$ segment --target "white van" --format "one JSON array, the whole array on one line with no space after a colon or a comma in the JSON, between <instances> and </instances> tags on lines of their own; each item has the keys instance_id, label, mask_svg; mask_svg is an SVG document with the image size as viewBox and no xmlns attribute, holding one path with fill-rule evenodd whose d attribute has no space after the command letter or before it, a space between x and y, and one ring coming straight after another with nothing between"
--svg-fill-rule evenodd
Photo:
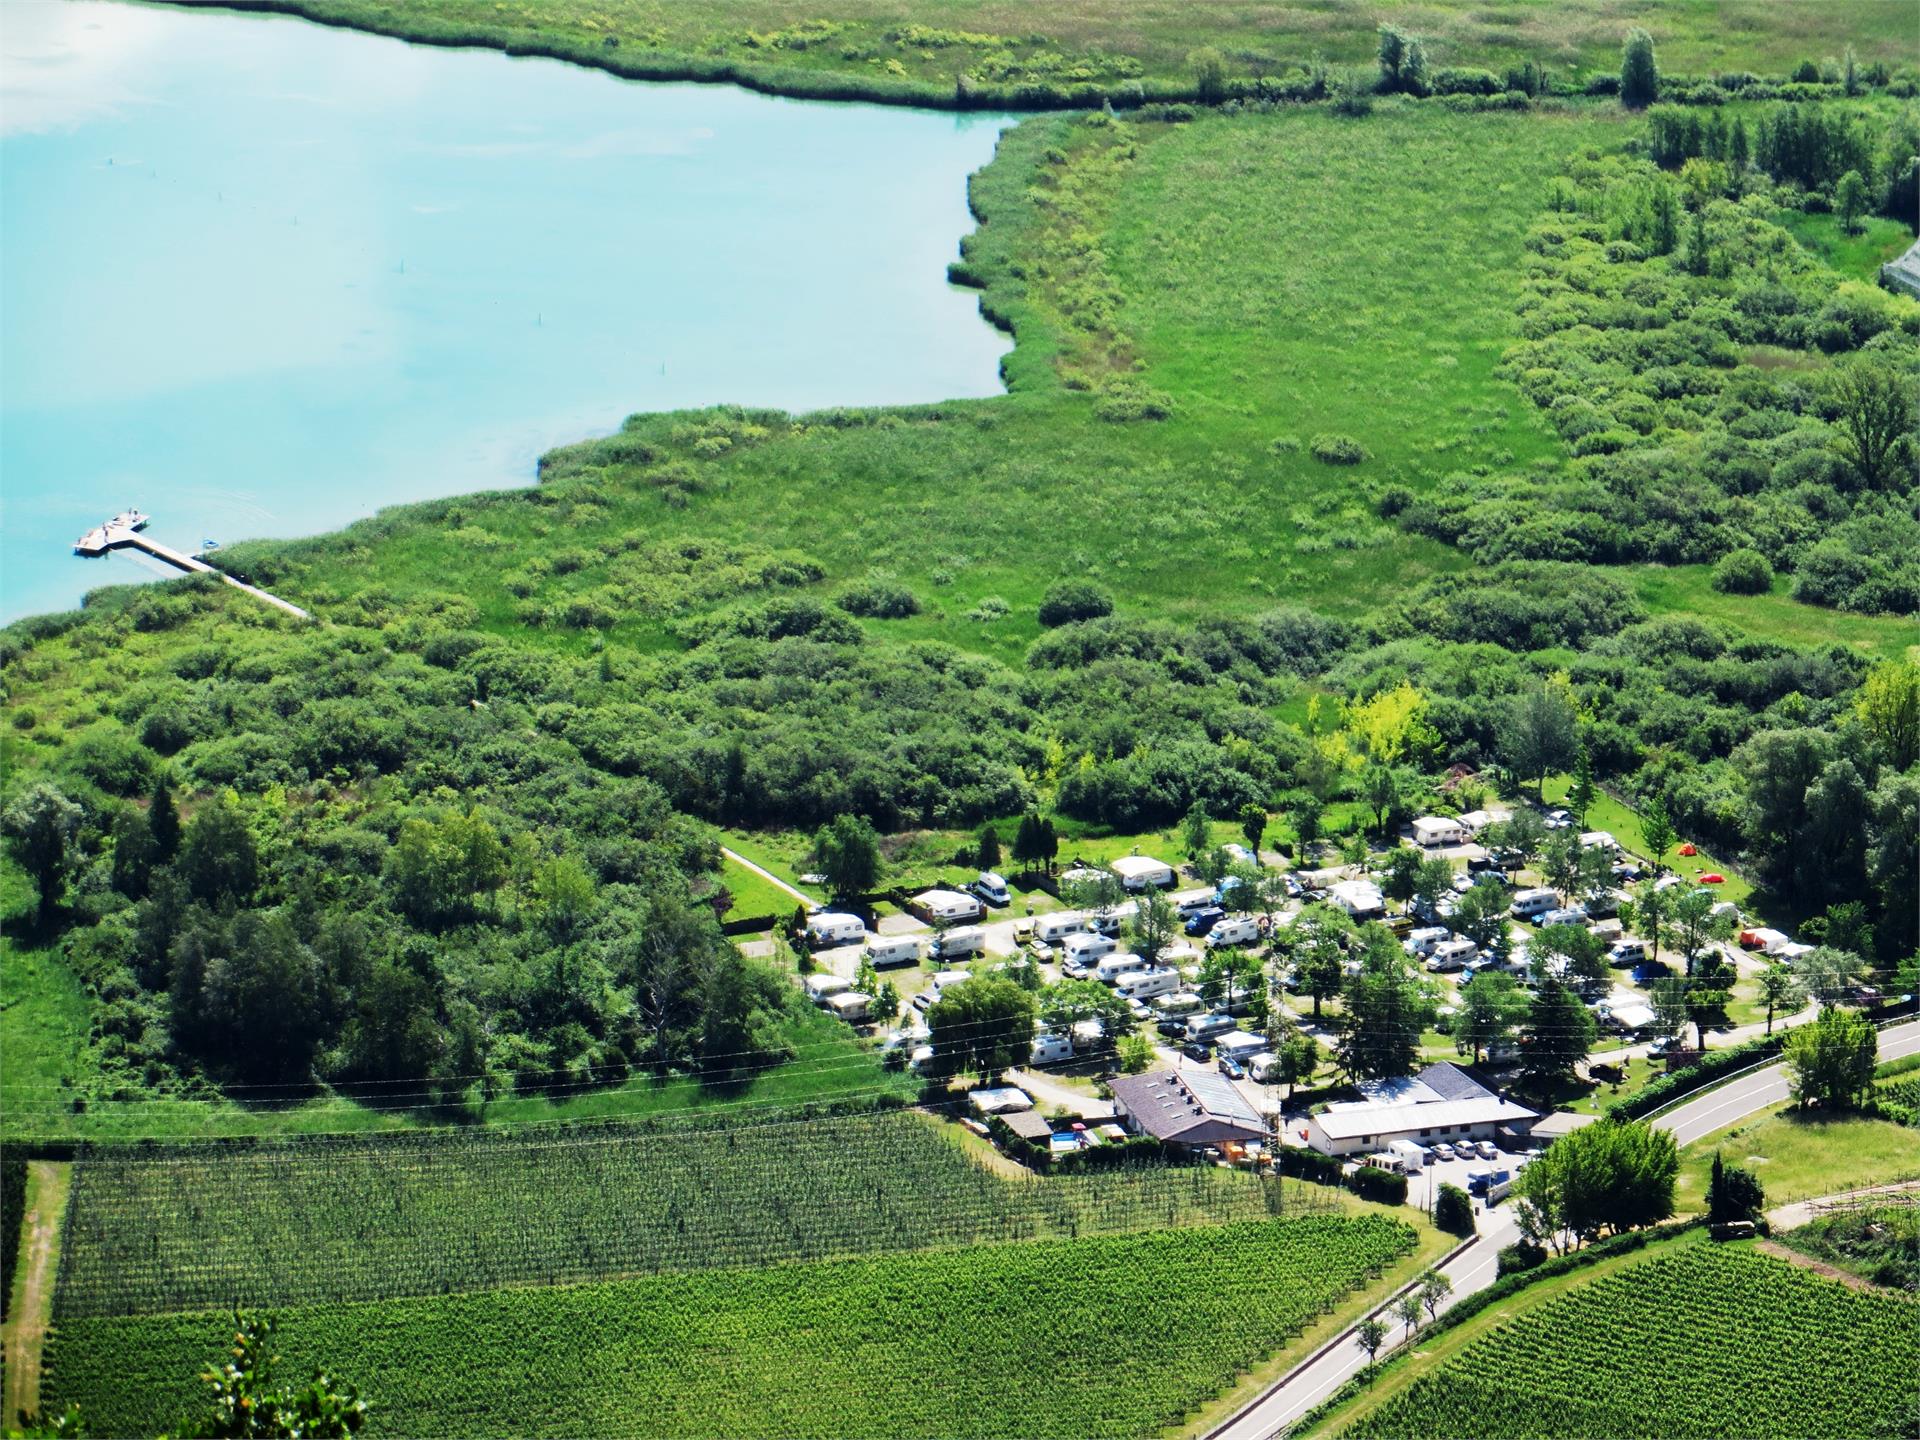
<instances>
[{"instance_id":1,"label":"white van","mask_svg":"<svg viewBox=\"0 0 1920 1440\"><path fill-rule=\"evenodd\" d=\"M1647 957L1646 945L1643 941L1635 939L1621 939L1612 945L1607 954L1607 964L1618 967L1641 965Z\"/></svg>"},{"instance_id":2,"label":"white van","mask_svg":"<svg viewBox=\"0 0 1920 1440\"><path fill-rule=\"evenodd\" d=\"M1041 1065L1072 1060L1073 1048L1070 1038L1064 1035L1044 1033L1033 1036L1030 1052L1030 1065Z\"/></svg>"},{"instance_id":3,"label":"white van","mask_svg":"<svg viewBox=\"0 0 1920 1440\"><path fill-rule=\"evenodd\" d=\"M844 977L824 972L819 972L803 977L803 988L809 1000L817 1005L824 1005L833 996L850 991L852 987L851 982Z\"/></svg>"},{"instance_id":4,"label":"white van","mask_svg":"<svg viewBox=\"0 0 1920 1440\"><path fill-rule=\"evenodd\" d=\"M980 872L972 886L974 893L991 906L1004 907L1010 904L1010 891L1004 878L993 872Z\"/></svg>"},{"instance_id":5,"label":"white van","mask_svg":"<svg viewBox=\"0 0 1920 1440\"><path fill-rule=\"evenodd\" d=\"M910 936L885 937L876 935L869 939L864 950L864 960L876 968L892 966L918 964L923 958L922 942L918 937Z\"/></svg>"},{"instance_id":6,"label":"white van","mask_svg":"<svg viewBox=\"0 0 1920 1440\"><path fill-rule=\"evenodd\" d=\"M1056 944L1065 937L1086 930L1085 919L1081 913L1073 911L1063 911L1037 916L1033 923L1034 938L1041 943Z\"/></svg>"},{"instance_id":7,"label":"white van","mask_svg":"<svg viewBox=\"0 0 1920 1440\"><path fill-rule=\"evenodd\" d=\"M1518 891L1510 904L1510 914L1516 918L1530 920L1558 908L1560 904L1557 892L1543 887Z\"/></svg>"},{"instance_id":8,"label":"white van","mask_svg":"<svg viewBox=\"0 0 1920 1440\"><path fill-rule=\"evenodd\" d=\"M1074 962L1089 967L1118 950L1118 942L1111 937L1080 932L1069 935L1062 943L1062 957L1064 962Z\"/></svg>"},{"instance_id":9,"label":"white van","mask_svg":"<svg viewBox=\"0 0 1920 1440\"><path fill-rule=\"evenodd\" d=\"M810 916L807 921L807 939L812 948L824 948L859 943L866 935L865 923L859 916L845 913L821 911Z\"/></svg>"},{"instance_id":10,"label":"white van","mask_svg":"<svg viewBox=\"0 0 1920 1440\"><path fill-rule=\"evenodd\" d=\"M1237 1028L1234 1018L1223 1013L1214 1012L1194 1016L1188 1020L1186 1032L1189 1041L1210 1041Z\"/></svg>"},{"instance_id":11,"label":"white van","mask_svg":"<svg viewBox=\"0 0 1920 1440\"><path fill-rule=\"evenodd\" d=\"M1178 971L1170 968L1160 967L1144 969L1120 976L1115 987L1118 994L1124 999L1143 1001L1170 996L1178 991L1181 981ZM1105 971L1107 962L1102 962L1100 970ZM1099 978L1106 979L1102 973Z\"/></svg>"},{"instance_id":12,"label":"white van","mask_svg":"<svg viewBox=\"0 0 1920 1440\"><path fill-rule=\"evenodd\" d=\"M1204 944L1210 949L1249 944L1258 941L1260 931L1257 924L1251 917L1235 916L1220 921L1207 933Z\"/></svg>"},{"instance_id":13,"label":"white van","mask_svg":"<svg viewBox=\"0 0 1920 1440\"><path fill-rule=\"evenodd\" d=\"M930 945L930 957L942 961L983 953L986 948L986 937L984 929L977 927L958 927L935 936Z\"/></svg>"},{"instance_id":14,"label":"white van","mask_svg":"<svg viewBox=\"0 0 1920 1440\"><path fill-rule=\"evenodd\" d=\"M1204 998L1194 992L1177 990L1172 993L1164 995L1154 1001L1154 1007L1164 1018L1175 1019L1188 1017L1205 1010Z\"/></svg>"},{"instance_id":15,"label":"white van","mask_svg":"<svg viewBox=\"0 0 1920 1440\"><path fill-rule=\"evenodd\" d=\"M1478 946L1470 940L1461 938L1443 942L1435 946L1427 962L1427 968L1432 971L1441 972L1455 970L1463 967L1478 955Z\"/></svg>"},{"instance_id":16,"label":"white van","mask_svg":"<svg viewBox=\"0 0 1920 1440\"><path fill-rule=\"evenodd\" d=\"M1100 959L1094 968L1092 978L1109 985L1117 985L1122 979L1144 973L1153 968L1144 958L1131 952L1117 951Z\"/></svg>"}]
</instances>

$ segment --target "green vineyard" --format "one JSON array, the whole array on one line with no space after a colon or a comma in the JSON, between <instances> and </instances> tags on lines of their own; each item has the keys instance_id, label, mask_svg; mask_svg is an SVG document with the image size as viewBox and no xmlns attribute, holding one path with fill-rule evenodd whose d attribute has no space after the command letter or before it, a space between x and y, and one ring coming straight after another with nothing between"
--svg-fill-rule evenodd
<instances>
[{"instance_id":1,"label":"green vineyard","mask_svg":"<svg viewBox=\"0 0 1920 1440\"><path fill-rule=\"evenodd\" d=\"M1587 1440L1600 1436L1632 1436L1652 1440L1692 1440L1697 1437L1793 1436L1800 1440L1911 1436L1920 1406L1920 1302L1891 1293L1862 1293L1750 1249L1684 1243L1666 1253L1593 1281L1497 1327L1341 1432L1344 1440L1386 1440L1471 1435L1487 1440Z\"/></svg>"},{"instance_id":2,"label":"green vineyard","mask_svg":"<svg viewBox=\"0 0 1920 1440\"><path fill-rule=\"evenodd\" d=\"M913 1113L886 1113L741 1126L717 1122L654 1132L609 1125L583 1132L436 1134L96 1152L76 1164L67 1246L56 1296L57 1318L415 1296L901 1250L1269 1218L1283 1209L1280 1184L1221 1169L1147 1167L1082 1176L1009 1178L989 1172ZM1287 1184L1284 1206L1312 1205L1311 1188Z\"/></svg>"},{"instance_id":3,"label":"green vineyard","mask_svg":"<svg viewBox=\"0 0 1920 1440\"><path fill-rule=\"evenodd\" d=\"M283 1311L278 1347L291 1374L322 1358L373 1405L372 1430L410 1436L495 1434L780 1437L1068 1437L1149 1435L1178 1420L1279 1349L1329 1306L1412 1251L1415 1233L1397 1220L1368 1216L1290 1220L669 1276L555 1289L518 1289L380 1304L312 1306ZM219 1352L230 1322L216 1313L69 1320L55 1332L45 1392L59 1406L78 1401L95 1434L154 1433L196 1400L196 1372Z\"/></svg>"}]
</instances>

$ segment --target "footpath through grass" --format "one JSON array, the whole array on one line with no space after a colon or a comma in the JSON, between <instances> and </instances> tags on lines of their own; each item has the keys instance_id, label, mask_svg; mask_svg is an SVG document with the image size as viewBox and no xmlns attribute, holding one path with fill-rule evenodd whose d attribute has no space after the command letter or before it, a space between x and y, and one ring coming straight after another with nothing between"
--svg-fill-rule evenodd
<instances>
[{"instance_id":1,"label":"footpath through grass","mask_svg":"<svg viewBox=\"0 0 1920 1440\"><path fill-rule=\"evenodd\" d=\"M560 1289L521 1289L379 1304L301 1307L281 1312L279 1348L292 1372L324 1359L331 1373L358 1384L384 1432L409 1435L644 1433L650 1436L891 1437L906 1431L957 1437L1147 1436L1185 1415L1297 1336L1325 1308L1376 1277L1414 1247L1414 1231L1400 1222L1369 1216L1291 1220L713 1272ZM228 1321L219 1312L63 1323L50 1354L50 1398L79 1404L104 1434L152 1433L194 1398L196 1370L218 1354Z\"/></svg>"}]
</instances>

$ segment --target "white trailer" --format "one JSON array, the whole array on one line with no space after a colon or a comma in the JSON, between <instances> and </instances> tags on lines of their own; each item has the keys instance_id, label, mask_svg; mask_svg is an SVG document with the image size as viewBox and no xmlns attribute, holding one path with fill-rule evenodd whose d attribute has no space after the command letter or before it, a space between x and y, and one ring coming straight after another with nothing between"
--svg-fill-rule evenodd
<instances>
[{"instance_id":1,"label":"white trailer","mask_svg":"<svg viewBox=\"0 0 1920 1440\"><path fill-rule=\"evenodd\" d=\"M1033 923L1034 938L1042 943L1055 944L1067 936L1086 930L1085 917L1078 911L1061 911L1036 917Z\"/></svg>"},{"instance_id":2,"label":"white trailer","mask_svg":"<svg viewBox=\"0 0 1920 1440\"><path fill-rule=\"evenodd\" d=\"M979 927L959 927L936 935L930 945L930 958L945 961L986 952L986 934L984 929Z\"/></svg>"},{"instance_id":3,"label":"white trailer","mask_svg":"<svg viewBox=\"0 0 1920 1440\"><path fill-rule=\"evenodd\" d=\"M1152 857L1135 855L1118 858L1109 866L1120 879L1124 888L1132 892L1139 892L1154 887L1164 888L1173 886L1176 874L1171 866Z\"/></svg>"},{"instance_id":4,"label":"white trailer","mask_svg":"<svg viewBox=\"0 0 1920 1440\"><path fill-rule=\"evenodd\" d=\"M851 982L845 978L831 973L820 972L804 976L803 988L809 1000L815 1004L823 1006L834 996L852 990Z\"/></svg>"},{"instance_id":5,"label":"white trailer","mask_svg":"<svg viewBox=\"0 0 1920 1440\"><path fill-rule=\"evenodd\" d=\"M807 921L808 943L815 948L825 948L862 942L866 935L865 923L860 916L841 912L820 911L810 916Z\"/></svg>"},{"instance_id":6,"label":"white trailer","mask_svg":"<svg viewBox=\"0 0 1920 1440\"><path fill-rule=\"evenodd\" d=\"M841 1020L854 1024L863 1023L871 1018L872 996L856 991L844 991L827 998L825 1008Z\"/></svg>"},{"instance_id":7,"label":"white trailer","mask_svg":"<svg viewBox=\"0 0 1920 1440\"><path fill-rule=\"evenodd\" d=\"M921 939L913 936L876 936L869 938L863 953L865 960L876 968L917 964L923 959Z\"/></svg>"}]
</instances>

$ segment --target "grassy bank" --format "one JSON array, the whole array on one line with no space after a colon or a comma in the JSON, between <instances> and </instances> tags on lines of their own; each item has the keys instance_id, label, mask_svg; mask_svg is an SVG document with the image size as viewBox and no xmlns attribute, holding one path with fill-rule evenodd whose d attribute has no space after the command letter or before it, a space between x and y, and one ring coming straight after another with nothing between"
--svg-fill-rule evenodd
<instances>
[{"instance_id":1,"label":"grassy bank","mask_svg":"<svg viewBox=\"0 0 1920 1440\"><path fill-rule=\"evenodd\" d=\"M1427 0L1416 7L1354 0L1335 6L1287 4L1251 8L1217 0L1059 0L1040 13L1008 0L751 0L557 0L511 5L480 0L233 0L227 8L273 11L433 44L480 45L583 63L633 78L727 81L778 94L953 106L964 74L970 102L1047 106L1144 95L1190 98L1197 92L1191 54L1201 46L1221 49L1229 82L1250 83L1321 57L1371 70L1379 23L1392 22L1424 37L1435 65L1502 69L1530 60L1552 67L1565 84L1619 71L1621 35L1630 23L1650 24L1669 70L1707 75L1742 70L1781 76L1803 61L1821 62L1853 44L1864 62L1911 60L1911 17L1897 0L1673 0L1652 11L1607 0L1493 9L1470 0Z\"/></svg>"},{"instance_id":2,"label":"grassy bank","mask_svg":"<svg viewBox=\"0 0 1920 1440\"><path fill-rule=\"evenodd\" d=\"M1847 1116L1829 1117L1782 1108L1699 1140L1686 1148L1676 1192L1676 1205L1683 1211L1702 1209L1714 1155L1718 1152L1726 1163L1749 1169L1764 1185L1769 1206L1782 1205L1855 1188L1920 1177L1920 1132L1885 1120Z\"/></svg>"}]
</instances>

